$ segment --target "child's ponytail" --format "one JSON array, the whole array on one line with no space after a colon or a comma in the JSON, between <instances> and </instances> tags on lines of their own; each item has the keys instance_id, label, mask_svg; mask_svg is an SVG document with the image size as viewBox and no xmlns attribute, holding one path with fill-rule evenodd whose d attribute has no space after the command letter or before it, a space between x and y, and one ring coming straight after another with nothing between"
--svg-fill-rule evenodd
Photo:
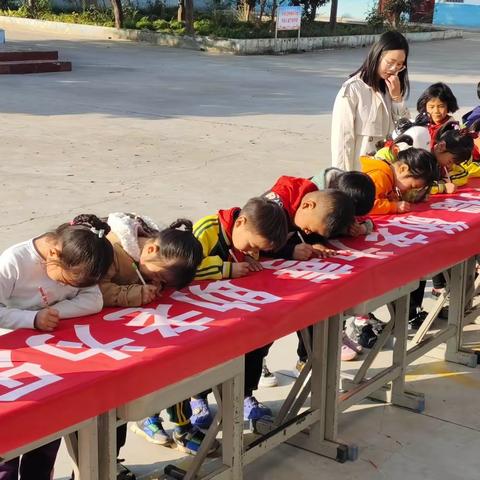
<instances>
[{"instance_id":1,"label":"child's ponytail","mask_svg":"<svg viewBox=\"0 0 480 480\"><path fill-rule=\"evenodd\" d=\"M59 266L63 269L69 271L70 275L74 280L73 286L79 287L85 287L97 284L106 273L113 261L113 247L105 237L110 231L109 225L93 214L83 214L75 217L71 222L62 224L54 231L46 234L59 244Z\"/></svg>"},{"instance_id":2,"label":"child's ponytail","mask_svg":"<svg viewBox=\"0 0 480 480\"><path fill-rule=\"evenodd\" d=\"M474 145L474 134L467 128L460 128L459 123L454 121L450 121L445 123L438 131L435 140L435 144L438 144L443 141L445 146L445 151L450 153L454 156L454 160L457 165L471 158Z\"/></svg>"},{"instance_id":3,"label":"child's ponytail","mask_svg":"<svg viewBox=\"0 0 480 480\"><path fill-rule=\"evenodd\" d=\"M195 276L196 271L203 258L203 253L201 244L193 234L193 225L191 221L187 219L178 219L167 228L160 231L155 237L155 242L159 247L158 256L164 262L168 264L168 285L172 287L180 289L189 284Z\"/></svg>"}]
</instances>

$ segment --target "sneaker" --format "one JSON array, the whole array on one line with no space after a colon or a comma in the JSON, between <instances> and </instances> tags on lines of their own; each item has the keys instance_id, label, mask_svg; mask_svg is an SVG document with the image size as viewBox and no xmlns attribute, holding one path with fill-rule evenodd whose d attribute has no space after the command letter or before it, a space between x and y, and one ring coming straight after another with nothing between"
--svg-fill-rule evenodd
<instances>
[{"instance_id":1,"label":"sneaker","mask_svg":"<svg viewBox=\"0 0 480 480\"><path fill-rule=\"evenodd\" d=\"M192 398L190 401L190 405L192 410L192 415L190 418L191 424L201 429L208 429L213 422L213 418L209 408L208 401L202 398L196 399Z\"/></svg>"},{"instance_id":2,"label":"sneaker","mask_svg":"<svg viewBox=\"0 0 480 480\"><path fill-rule=\"evenodd\" d=\"M175 442L177 449L185 453L192 455L196 455L205 437L205 434L195 427L191 427L189 430L183 433L176 431L173 432L173 441ZM219 447L220 443L216 440L215 440L209 450L208 455L214 453Z\"/></svg>"},{"instance_id":3,"label":"sneaker","mask_svg":"<svg viewBox=\"0 0 480 480\"><path fill-rule=\"evenodd\" d=\"M443 288L438 289L433 287L431 291L432 296L437 297L438 297L443 293L445 292L445 289Z\"/></svg>"},{"instance_id":4,"label":"sneaker","mask_svg":"<svg viewBox=\"0 0 480 480\"><path fill-rule=\"evenodd\" d=\"M357 353L361 353L363 350L362 346L355 342L349 338L347 336L345 333L343 333L342 342L343 345L345 345Z\"/></svg>"},{"instance_id":5,"label":"sneaker","mask_svg":"<svg viewBox=\"0 0 480 480\"><path fill-rule=\"evenodd\" d=\"M298 378L300 374L303 370L306 364L306 362L301 360L298 360L295 367L294 374L297 378Z\"/></svg>"},{"instance_id":6,"label":"sneaker","mask_svg":"<svg viewBox=\"0 0 480 480\"><path fill-rule=\"evenodd\" d=\"M274 374L270 372L270 371L265 363L262 368L262 374L259 382L259 386L265 388L269 388L278 386L278 380Z\"/></svg>"},{"instance_id":7,"label":"sneaker","mask_svg":"<svg viewBox=\"0 0 480 480\"><path fill-rule=\"evenodd\" d=\"M272 416L272 412L269 408L262 404L258 402L254 395L249 397L245 397L244 402L244 420L248 421L249 419L254 421L266 416Z\"/></svg>"},{"instance_id":8,"label":"sneaker","mask_svg":"<svg viewBox=\"0 0 480 480\"><path fill-rule=\"evenodd\" d=\"M354 350L344 343L342 343L341 352L341 360L344 361L351 361L355 360L358 356L358 353Z\"/></svg>"},{"instance_id":9,"label":"sneaker","mask_svg":"<svg viewBox=\"0 0 480 480\"><path fill-rule=\"evenodd\" d=\"M131 429L134 432L145 438L149 442L159 445L167 445L171 442L171 438L165 431L163 427L161 418L157 415L147 418L138 422L133 423Z\"/></svg>"},{"instance_id":10,"label":"sneaker","mask_svg":"<svg viewBox=\"0 0 480 480\"><path fill-rule=\"evenodd\" d=\"M381 334L386 325L387 324L383 322L376 317L373 313L369 313L367 323L371 325L375 334L378 336Z\"/></svg>"},{"instance_id":11,"label":"sneaker","mask_svg":"<svg viewBox=\"0 0 480 480\"><path fill-rule=\"evenodd\" d=\"M377 340L377 335L374 330L373 326L369 322L371 321L370 316L358 316L347 319L346 323L345 334L347 338L365 348L372 348ZM382 322L378 321L383 324Z\"/></svg>"},{"instance_id":12,"label":"sneaker","mask_svg":"<svg viewBox=\"0 0 480 480\"><path fill-rule=\"evenodd\" d=\"M136 478L135 474L124 465L121 463L117 461L117 473L116 480L136 480Z\"/></svg>"},{"instance_id":13,"label":"sneaker","mask_svg":"<svg viewBox=\"0 0 480 480\"><path fill-rule=\"evenodd\" d=\"M413 317L408 320L410 327L414 330L418 330L428 315L428 312L427 312L423 310L419 310Z\"/></svg>"}]
</instances>

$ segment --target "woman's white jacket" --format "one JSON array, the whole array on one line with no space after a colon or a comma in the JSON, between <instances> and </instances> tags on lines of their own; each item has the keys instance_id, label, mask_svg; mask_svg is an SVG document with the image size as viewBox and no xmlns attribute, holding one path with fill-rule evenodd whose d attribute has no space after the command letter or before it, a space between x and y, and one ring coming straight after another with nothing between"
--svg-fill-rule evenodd
<instances>
[{"instance_id":1,"label":"woman's white jacket","mask_svg":"<svg viewBox=\"0 0 480 480\"><path fill-rule=\"evenodd\" d=\"M393 132L396 120L403 117L409 117L409 113L403 102L397 103L392 101L389 93L376 92L361 79L358 74L345 81L337 95L334 106L332 116L331 150L332 154L332 166L346 170L360 170L359 157L376 151L375 144Z\"/></svg>"}]
</instances>

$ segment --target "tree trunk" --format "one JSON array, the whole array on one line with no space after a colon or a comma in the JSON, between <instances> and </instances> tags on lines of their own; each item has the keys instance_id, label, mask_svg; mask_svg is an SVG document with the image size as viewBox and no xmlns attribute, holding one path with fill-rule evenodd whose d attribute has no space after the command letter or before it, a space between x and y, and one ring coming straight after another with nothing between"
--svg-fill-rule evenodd
<instances>
[{"instance_id":1,"label":"tree trunk","mask_svg":"<svg viewBox=\"0 0 480 480\"><path fill-rule=\"evenodd\" d=\"M179 0L178 4L177 19L180 23L180 21L185 21L185 4L184 0Z\"/></svg>"},{"instance_id":2,"label":"tree trunk","mask_svg":"<svg viewBox=\"0 0 480 480\"><path fill-rule=\"evenodd\" d=\"M192 35L194 34L193 21L193 0L184 0L185 4L185 26L187 35Z\"/></svg>"},{"instance_id":3,"label":"tree trunk","mask_svg":"<svg viewBox=\"0 0 480 480\"><path fill-rule=\"evenodd\" d=\"M337 20L338 0L332 0L331 6L330 19L330 30L332 33L335 32Z\"/></svg>"},{"instance_id":4,"label":"tree trunk","mask_svg":"<svg viewBox=\"0 0 480 480\"><path fill-rule=\"evenodd\" d=\"M276 18L277 4L277 0L273 0L272 7L272 11L271 15L272 21L272 25L276 22Z\"/></svg>"},{"instance_id":5,"label":"tree trunk","mask_svg":"<svg viewBox=\"0 0 480 480\"><path fill-rule=\"evenodd\" d=\"M263 16L265 12L266 2L266 0L260 0L260 10L259 17L257 20L257 25L260 25L262 21Z\"/></svg>"},{"instance_id":6,"label":"tree trunk","mask_svg":"<svg viewBox=\"0 0 480 480\"><path fill-rule=\"evenodd\" d=\"M115 23L115 27L119 29L123 27L123 23L124 19L123 16L123 11L122 7L121 0L111 0L113 12L114 14Z\"/></svg>"}]
</instances>

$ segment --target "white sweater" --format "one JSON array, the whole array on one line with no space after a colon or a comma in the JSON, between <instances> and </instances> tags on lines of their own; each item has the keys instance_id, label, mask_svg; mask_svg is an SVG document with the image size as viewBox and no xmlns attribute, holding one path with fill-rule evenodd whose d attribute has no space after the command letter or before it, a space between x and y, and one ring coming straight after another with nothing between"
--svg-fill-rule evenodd
<instances>
[{"instance_id":1,"label":"white sweater","mask_svg":"<svg viewBox=\"0 0 480 480\"><path fill-rule=\"evenodd\" d=\"M103 306L102 295L97 285L86 288L77 288L54 281L47 276L44 260L35 248L32 239L13 246L4 251L0 256L0 328L12 329L27 328L34 328L34 321L37 311L46 308L38 287L43 289L50 305L59 311L60 318L68 318L89 315L99 312Z\"/></svg>"},{"instance_id":2,"label":"white sweater","mask_svg":"<svg viewBox=\"0 0 480 480\"><path fill-rule=\"evenodd\" d=\"M376 92L361 79L358 73L343 84L336 98L332 114L331 146L332 156L332 166L345 170L361 170L359 157L376 151L375 145L379 140L383 140L394 131L395 121L402 117L409 117L409 113L403 102L399 103L392 102L388 91L385 95L380 92Z\"/></svg>"}]
</instances>

